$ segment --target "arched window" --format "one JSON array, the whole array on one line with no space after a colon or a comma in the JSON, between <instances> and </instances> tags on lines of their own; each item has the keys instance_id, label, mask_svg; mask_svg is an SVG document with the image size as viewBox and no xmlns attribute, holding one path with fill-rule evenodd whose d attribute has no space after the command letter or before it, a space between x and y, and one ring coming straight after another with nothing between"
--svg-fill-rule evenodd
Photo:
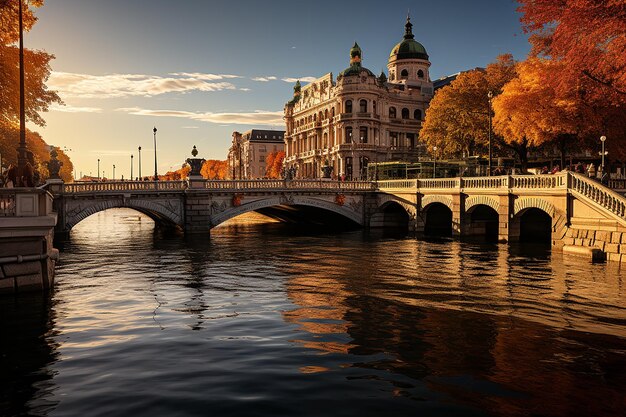
<instances>
[{"instance_id":1,"label":"arched window","mask_svg":"<svg viewBox=\"0 0 626 417\"><path fill-rule=\"evenodd\" d=\"M395 79L395 73L391 72L390 71L389 79L390 81L394 81Z\"/></svg>"},{"instance_id":2,"label":"arched window","mask_svg":"<svg viewBox=\"0 0 626 417\"><path fill-rule=\"evenodd\" d=\"M325 109L324 116L325 119L328 119L329 115L328 109Z\"/></svg>"},{"instance_id":3,"label":"arched window","mask_svg":"<svg viewBox=\"0 0 626 417\"><path fill-rule=\"evenodd\" d=\"M331 110L331 117L334 117L335 115L335 107L332 107Z\"/></svg>"},{"instance_id":4,"label":"arched window","mask_svg":"<svg viewBox=\"0 0 626 417\"><path fill-rule=\"evenodd\" d=\"M376 114L377 114L377 102L375 101L373 101L373 113Z\"/></svg>"},{"instance_id":5,"label":"arched window","mask_svg":"<svg viewBox=\"0 0 626 417\"><path fill-rule=\"evenodd\" d=\"M424 73L421 69L417 71L417 77L421 79L425 78L424 77Z\"/></svg>"},{"instance_id":6,"label":"arched window","mask_svg":"<svg viewBox=\"0 0 626 417\"><path fill-rule=\"evenodd\" d=\"M409 112L408 108L403 108L402 111L402 119L409 119Z\"/></svg>"},{"instance_id":7,"label":"arched window","mask_svg":"<svg viewBox=\"0 0 626 417\"><path fill-rule=\"evenodd\" d=\"M368 128L366 127L360 127L359 132L359 142L362 143L368 143Z\"/></svg>"},{"instance_id":8,"label":"arched window","mask_svg":"<svg viewBox=\"0 0 626 417\"><path fill-rule=\"evenodd\" d=\"M395 107L390 107L389 110L389 118L396 118L396 111Z\"/></svg>"},{"instance_id":9,"label":"arched window","mask_svg":"<svg viewBox=\"0 0 626 417\"><path fill-rule=\"evenodd\" d=\"M351 143L353 142L352 131L353 130L352 127L346 127L345 130L346 133L345 138L345 143Z\"/></svg>"},{"instance_id":10,"label":"arched window","mask_svg":"<svg viewBox=\"0 0 626 417\"><path fill-rule=\"evenodd\" d=\"M420 109L416 109L414 112L414 119L419 120L423 119L422 118L422 113Z\"/></svg>"},{"instance_id":11,"label":"arched window","mask_svg":"<svg viewBox=\"0 0 626 417\"><path fill-rule=\"evenodd\" d=\"M362 98L359 102L359 106L360 110L358 110L362 113L368 112L367 111L367 101L363 99Z\"/></svg>"},{"instance_id":12,"label":"arched window","mask_svg":"<svg viewBox=\"0 0 626 417\"><path fill-rule=\"evenodd\" d=\"M352 102L351 100L347 100L345 103L345 113L352 113Z\"/></svg>"},{"instance_id":13,"label":"arched window","mask_svg":"<svg viewBox=\"0 0 626 417\"><path fill-rule=\"evenodd\" d=\"M313 116L313 121L316 121L317 116L318 115L314 114L313 114L312 118Z\"/></svg>"},{"instance_id":14,"label":"arched window","mask_svg":"<svg viewBox=\"0 0 626 417\"><path fill-rule=\"evenodd\" d=\"M404 69L401 72L401 78L403 79L407 79L408 77L408 70Z\"/></svg>"}]
</instances>

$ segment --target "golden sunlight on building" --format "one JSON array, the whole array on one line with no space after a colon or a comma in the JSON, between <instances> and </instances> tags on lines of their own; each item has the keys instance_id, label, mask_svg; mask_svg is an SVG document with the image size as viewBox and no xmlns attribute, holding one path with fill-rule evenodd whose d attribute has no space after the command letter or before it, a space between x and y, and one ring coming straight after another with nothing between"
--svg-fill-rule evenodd
<instances>
[{"instance_id":1,"label":"golden sunlight on building","mask_svg":"<svg viewBox=\"0 0 626 417\"><path fill-rule=\"evenodd\" d=\"M411 19L407 18L404 39L392 48L387 65L389 77L382 73L377 77L368 69L362 66L362 51L356 42L350 52L350 66L339 74L335 83L331 72L303 87L297 82L295 86L293 99L287 103L284 110L286 123L285 146L286 157L285 166L296 170L296 176L300 178L319 178L323 168L332 167L333 176L350 179L365 179L368 163L391 161L416 162L424 151L418 143L418 135L427 106L433 96L433 84L429 75L430 61L425 49L420 43L414 40Z\"/></svg>"}]
</instances>

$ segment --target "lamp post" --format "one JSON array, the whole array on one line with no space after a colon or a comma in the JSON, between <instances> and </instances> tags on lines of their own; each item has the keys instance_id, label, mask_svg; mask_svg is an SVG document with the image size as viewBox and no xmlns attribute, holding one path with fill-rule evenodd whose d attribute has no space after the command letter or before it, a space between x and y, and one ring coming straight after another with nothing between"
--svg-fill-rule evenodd
<instances>
[{"instance_id":1,"label":"lamp post","mask_svg":"<svg viewBox=\"0 0 626 417\"><path fill-rule=\"evenodd\" d=\"M112 180L115 181L115 169L116 167L114 163L112 166L113 170L112 168Z\"/></svg>"},{"instance_id":2,"label":"lamp post","mask_svg":"<svg viewBox=\"0 0 626 417\"><path fill-rule=\"evenodd\" d=\"M158 181L157 165L157 153L156 136L157 128L155 127L153 128L154 148L154 180L157 181Z\"/></svg>"},{"instance_id":3,"label":"lamp post","mask_svg":"<svg viewBox=\"0 0 626 417\"><path fill-rule=\"evenodd\" d=\"M132 153L130 156L131 161L130 172L130 180L132 181L134 177L133 176L133 159L134 157Z\"/></svg>"},{"instance_id":4,"label":"lamp post","mask_svg":"<svg viewBox=\"0 0 626 417\"><path fill-rule=\"evenodd\" d=\"M27 162L26 133L25 122L25 81L24 61L23 38L23 10L22 0L19 0L19 7L18 11L19 23L19 59L20 81L20 138L19 145L17 149L18 158L17 163L17 186L23 186L22 180Z\"/></svg>"},{"instance_id":5,"label":"lamp post","mask_svg":"<svg viewBox=\"0 0 626 417\"><path fill-rule=\"evenodd\" d=\"M436 178L436 161L437 153L436 155L437 147L435 146L433 146L433 153L434 157L433 162L433 178Z\"/></svg>"},{"instance_id":6,"label":"lamp post","mask_svg":"<svg viewBox=\"0 0 626 417\"><path fill-rule=\"evenodd\" d=\"M140 180L142 179L141 168L141 146L139 146L138 149L138 175Z\"/></svg>"},{"instance_id":7,"label":"lamp post","mask_svg":"<svg viewBox=\"0 0 626 417\"><path fill-rule=\"evenodd\" d=\"M492 110L491 101L493 97L492 91L489 91L487 95L488 99L488 118L489 122L488 133L488 176L491 176L492 170Z\"/></svg>"},{"instance_id":8,"label":"lamp post","mask_svg":"<svg viewBox=\"0 0 626 417\"><path fill-rule=\"evenodd\" d=\"M97 162L98 169L97 174L98 180L100 180L100 159L98 159Z\"/></svg>"},{"instance_id":9,"label":"lamp post","mask_svg":"<svg viewBox=\"0 0 626 417\"><path fill-rule=\"evenodd\" d=\"M601 180L602 180L604 176L605 170L605 157L608 153L605 149L605 142L607 138L603 134L600 138L602 146L602 150L600 154L601 156L601 173L602 171Z\"/></svg>"}]
</instances>

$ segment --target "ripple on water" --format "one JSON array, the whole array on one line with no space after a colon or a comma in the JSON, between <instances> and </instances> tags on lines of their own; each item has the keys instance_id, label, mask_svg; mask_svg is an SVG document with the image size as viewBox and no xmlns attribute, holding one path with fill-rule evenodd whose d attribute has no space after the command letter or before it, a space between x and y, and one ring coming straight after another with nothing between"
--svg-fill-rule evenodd
<instances>
[{"instance_id":1,"label":"ripple on water","mask_svg":"<svg viewBox=\"0 0 626 417\"><path fill-rule=\"evenodd\" d=\"M241 224L213 229L211 239L190 240L161 234L147 217L122 209L95 214L77 226L63 248L53 300L1 304L0 324L13 344L0 347L3 368L13 371L0 373L1 385L14 387L21 394L0 394L0 414L29 414L54 416L255 415L261 416L446 415L558 416L623 414L626 355L626 295L622 283L624 271L614 264L593 265L546 251L508 245L378 238L355 232L336 234L323 231L305 231L278 224Z\"/></svg>"}]
</instances>

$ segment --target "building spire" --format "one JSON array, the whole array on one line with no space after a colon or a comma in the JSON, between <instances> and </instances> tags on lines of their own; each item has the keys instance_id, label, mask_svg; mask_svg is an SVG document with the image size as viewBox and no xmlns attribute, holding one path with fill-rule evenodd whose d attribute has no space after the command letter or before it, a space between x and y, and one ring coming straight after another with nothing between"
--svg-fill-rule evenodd
<instances>
[{"instance_id":1,"label":"building spire","mask_svg":"<svg viewBox=\"0 0 626 417\"><path fill-rule=\"evenodd\" d=\"M407 16L407 20L405 26L405 32L404 39L414 39L414 36L412 32L412 26L413 26L410 21L410 14L408 11Z\"/></svg>"},{"instance_id":2,"label":"building spire","mask_svg":"<svg viewBox=\"0 0 626 417\"><path fill-rule=\"evenodd\" d=\"M358 45L356 41L355 40L354 46L351 48L350 53L350 65L352 66L354 65L361 66L362 55L362 51L360 47Z\"/></svg>"}]
</instances>

